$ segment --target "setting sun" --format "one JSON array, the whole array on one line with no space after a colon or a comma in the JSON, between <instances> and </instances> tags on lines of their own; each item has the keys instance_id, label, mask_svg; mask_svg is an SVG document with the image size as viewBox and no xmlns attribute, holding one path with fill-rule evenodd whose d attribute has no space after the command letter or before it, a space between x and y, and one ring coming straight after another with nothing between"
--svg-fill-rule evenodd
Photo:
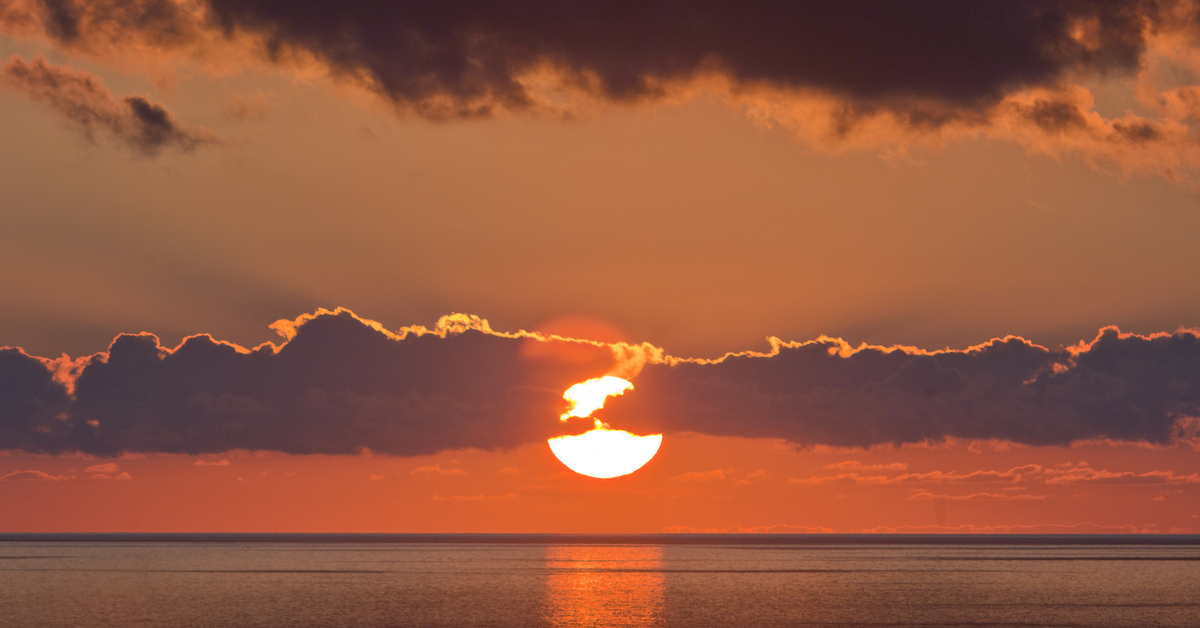
<instances>
[{"instance_id":1,"label":"setting sun","mask_svg":"<svg viewBox=\"0 0 1200 628\"><path fill-rule=\"evenodd\" d=\"M662 435L639 436L625 431L612 430L601 427L592 429L584 434L554 438L548 441L553 454L569 468L579 474L604 479L630 474L643 466L655 456L662 442Z\"/></svg>"},{"instance_id":2,"label":"setting sun","mask_svg":"<svg viewBox=\"0 0 1200 628\"><path fill-rule=\"evenodd\" d=\"M555 456L569 468L579 474L605 479L630 474L643 466L654 457L661 445L662 434L642 436L619 430L612 430L598 419L594 419L594 428L583 434L565 436L549 439L548 443ZM593 412L602 408L608 396L623 394L634 387L629 381L613 376L604 376L573 385L564 392L564 398L572 403L572 409L560 416L560 420L564 422L573 417L584 418L590 417Z\"/></svg>"}]
</instances>

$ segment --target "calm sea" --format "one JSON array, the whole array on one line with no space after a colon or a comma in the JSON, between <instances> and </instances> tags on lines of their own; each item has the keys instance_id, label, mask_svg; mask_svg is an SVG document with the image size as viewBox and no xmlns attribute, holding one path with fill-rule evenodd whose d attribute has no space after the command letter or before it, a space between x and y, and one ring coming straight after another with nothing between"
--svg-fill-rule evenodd
<instances>
[{"instance_id":1,"label":"calm sea","mask_svg":"<svg viewBox=\"0 0 1200 628\"><path fill-rule=\"evenodd\" d=\"M0 625L7 627L367 627L412 626L462 627L615 626L721 627L784 626L985 626L1200 627L1200 537L906 537L705 535L614 537L515 535L0 535Z\"/></svg>"}]
</instances>

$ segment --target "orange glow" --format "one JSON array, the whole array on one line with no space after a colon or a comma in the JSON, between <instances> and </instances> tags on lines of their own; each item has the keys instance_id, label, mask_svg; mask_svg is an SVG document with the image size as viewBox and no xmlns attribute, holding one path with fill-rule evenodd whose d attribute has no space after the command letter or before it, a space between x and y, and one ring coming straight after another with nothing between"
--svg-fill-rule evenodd
<instances>
[{"instance_id":1,"label":"orange glow","mask_svg":"<svg viewBox=\"0 0 1200 628\"><path fill-rule=\"evenodd\" d=\"M665 575L663 571L663 549L655 546L553 546L548 548L546 556L549 569L544 615L549 624L555 626L654 626L661 625L665 593Z\"/></svg>"}]
</instances>

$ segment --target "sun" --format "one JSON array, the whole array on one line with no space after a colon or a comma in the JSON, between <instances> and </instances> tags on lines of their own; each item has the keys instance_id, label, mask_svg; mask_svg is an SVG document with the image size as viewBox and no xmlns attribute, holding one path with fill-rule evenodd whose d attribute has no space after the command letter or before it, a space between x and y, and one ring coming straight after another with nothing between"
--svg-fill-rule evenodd
<instances>
[{"instance_id":1,"label":"sun","mask_svg":"<svg viewBox=\"0 0 1200 628\"><path fill-rule=\"evenodd\" d=\"M571 470L590 477L606 479L630 474L642 467L655 456L661 445L663 438L661 434L641 436L625 431L611 429L598 419L594 419L594 428L582 434L550 438L548 443L553 454ZM564 422L573 417L586 418L603 406L607 397L622 394L634 387L629 381L613 376L604 376L573 385L564 394L564 398L572 403L572 408L559 417Z\"/></svg>"}]
</instances>

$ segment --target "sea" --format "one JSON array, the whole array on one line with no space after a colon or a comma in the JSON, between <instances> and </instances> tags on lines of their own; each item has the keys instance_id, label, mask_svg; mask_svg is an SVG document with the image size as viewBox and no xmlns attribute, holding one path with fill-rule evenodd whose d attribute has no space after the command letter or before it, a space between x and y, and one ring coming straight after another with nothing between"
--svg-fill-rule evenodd
<instances>
[{"instance_id":1,"label":"sea","mask_svg":"<svg viewBox=\"0 0 1200 628\"><path fill-rule=\"evenodd\" d=\"M1200 627L1200 536L744 535L720 534L643 535L5 534L0 536L0 626L25 628L134 627L222 628L327 627L669 627L1058 626L1109 628Z\"/></svg>"}]
</instances>

